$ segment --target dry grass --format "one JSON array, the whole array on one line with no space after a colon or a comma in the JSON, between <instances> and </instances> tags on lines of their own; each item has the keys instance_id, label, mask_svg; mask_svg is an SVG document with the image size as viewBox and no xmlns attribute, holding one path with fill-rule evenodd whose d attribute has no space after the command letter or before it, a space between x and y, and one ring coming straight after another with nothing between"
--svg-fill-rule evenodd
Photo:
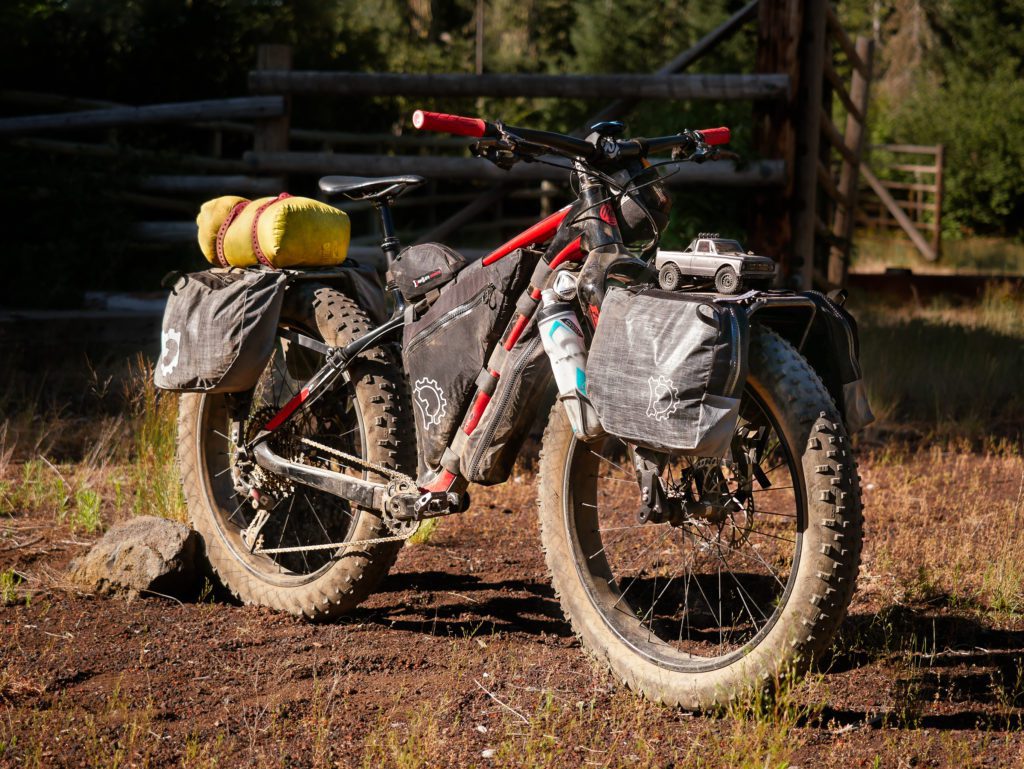
<instances>
[{"instance_id":1,"label":"dry grass","mask_svg":"<svg viewBox=\"0 0 1024 769\"><path fill-rule=\"evenodd\" d=\"M957 240L945 239L940 260L935 263L928 263L922 258L906 237L871 237L866 233L858 233L853 261L853 270L868 272L882 272L888 267L910 268L916 272L935 273L945 273L1019 275L1024 274L1024 244L1015 240L983 237L974 237Z\"/></svg>"},{"instance_id":2,"label":"dry grass","mask_svg":"<svg viewBox=\"0 0 1024 769\"><path fill-rule=\"evenodd\" d=\"M976 439L987 436L1020 435L1020 427L1024 422L1024 389L1020 385L1020 372L1024 370L1024 297L1011 285L992 286L979 303L964 305L938 299L926 305L893 306L863 295L854 295L850 306L860 322L862 362L873 408L883 426L915 429L923 436L944 439L960 436Z\"/></svg>"}]
</instances>

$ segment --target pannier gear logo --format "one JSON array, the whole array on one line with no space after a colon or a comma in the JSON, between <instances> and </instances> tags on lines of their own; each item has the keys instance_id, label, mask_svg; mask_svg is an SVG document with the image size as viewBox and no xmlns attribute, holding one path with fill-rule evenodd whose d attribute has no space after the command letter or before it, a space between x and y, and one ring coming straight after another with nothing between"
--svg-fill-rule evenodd
<instances>
[{"instance_id":1,"label":"pannier gear logo","mask_svg":"<svg viewBox=\"0 0 1024 769\"><path fill-rule=\"evenodd\" d=\"M179 361L181 333L169 327L162 335L162 349L160 357L160 361L161 371L164 376L169 376L177 365ZM171 348L173 342L173 357Z\"/></svg>"},{"instance_id":2,"label":"pannier gear logo","mask_svg":"<svg viewBox=\"0 0 1024 769\"><path fill-rule=\"evenodd\" d=\"M424 418L425 427L439 425L446 412L447 402L441 389L436 380L423 377L416 381L413 392L415 401L420 408Z\"/></svg>"},{"instance_id":3,"label":"pannier gear logo","mask_svg":"<svg viewBox=\"0 0 1024 769\"><path fill-rule=\"evenodd\" d=\"M658 421L666 421L677 409L679 405L675 389L672 380L660 375L656 377L649 377L648 382L650 390L650 399L645 415Z\"/></svg>"}]
</instances>

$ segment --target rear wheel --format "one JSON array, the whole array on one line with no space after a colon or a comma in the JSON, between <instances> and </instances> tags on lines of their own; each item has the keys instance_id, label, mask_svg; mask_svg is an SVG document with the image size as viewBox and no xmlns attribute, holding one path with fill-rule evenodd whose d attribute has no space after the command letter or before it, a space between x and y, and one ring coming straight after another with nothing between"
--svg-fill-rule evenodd
<instances>
[{"instance_id":1,"label":"rear wheel","mask_svg":"<svg viewBox=\"0 0 1024 769\"><path fill-rule=\"evenodd\" d=\"M223 582L240 600L318 619L332 618L353 608L369 594L392 564L402 543L389 542L344 549L308 549L272 554L254 553L242 536L257 514L238 478L242 472L258 491L274 500L260 535L265 548L313 548L340 542L380 538L389 534L378 514L333 496L241 464L231 437L232 394L190 394L182 396L179 415L179 461L189 513L194 527L202 535L210 563ZM335 456L306 443L305 439L386 467L412 473L416 465L401 368L393 352L382 347L360 356L349 369L351 377L291 420L269 439L275 452L287 458L381 481L379 474L345 469ZM370 328L369 320L352 300L331 288L298 285L287 291L280 328L295 330L341 347ZM322 356L280 340L244 414L243 435L252 436L322 364Z\"/></svg>"},{"instance_id":2,"label":"rear wheel","mask_svg":"<svg viewBox=\"0 0 1024 769\"><path fill-rule=\"evenodd\" d=\"M592 446L575 440L562 409L556 404L543 441L539 506L547 560L560 601L582 643L628 685L657 701L698 709L712 707L769 682L779 673L805 667L830 641L851 599L859 562L862 523L856 467L836 409L819 379L793 347L771 332L755 327L750 344L750 375L743 396L732 460L688 457L671 458L662 477L674 492L694 502L684 520L660 524L638 522L640 497L627 446L613 437Z\"/></svg>"}]
</instances>

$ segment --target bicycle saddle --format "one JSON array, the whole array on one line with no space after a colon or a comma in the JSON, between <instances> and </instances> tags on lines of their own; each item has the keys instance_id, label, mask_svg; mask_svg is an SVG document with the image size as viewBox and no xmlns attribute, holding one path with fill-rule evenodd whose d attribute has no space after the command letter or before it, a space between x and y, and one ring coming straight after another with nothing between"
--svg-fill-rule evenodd
<instances>
[{"instance_id":1,"label":"bicycle saddle","mask_svg":"<svg viewBox=\"0 0 1024 769\"><path fill-rule=\"evenodd\" d=\"M366 177L333 175L321 178L319 182L320 189L328 195L336 195L341 194L353 200L378 200L384 198L396 198L408 191L420 186L426 182L425 178L415 175L407 175L384 177Z\"/></svg>"}]
</instances>

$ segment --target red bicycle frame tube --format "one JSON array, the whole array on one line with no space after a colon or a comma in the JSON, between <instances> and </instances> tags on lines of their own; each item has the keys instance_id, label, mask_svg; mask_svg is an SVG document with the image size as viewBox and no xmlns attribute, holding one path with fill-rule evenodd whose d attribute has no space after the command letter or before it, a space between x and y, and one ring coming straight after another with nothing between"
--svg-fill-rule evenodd
<instances>
[{"instance_id":1,"label":"red bicycle frame tube","mask_svg":"<svg viewBox=\"0 0 1024 769\"><path fill-rule=\"evenodd\" d=\"M568 213L570 206L565 206L505 243L486 256L482 259L485 266L494 262L515 250L528 245L544 243L551 239Z\"/></svg>"}]
</instances>

